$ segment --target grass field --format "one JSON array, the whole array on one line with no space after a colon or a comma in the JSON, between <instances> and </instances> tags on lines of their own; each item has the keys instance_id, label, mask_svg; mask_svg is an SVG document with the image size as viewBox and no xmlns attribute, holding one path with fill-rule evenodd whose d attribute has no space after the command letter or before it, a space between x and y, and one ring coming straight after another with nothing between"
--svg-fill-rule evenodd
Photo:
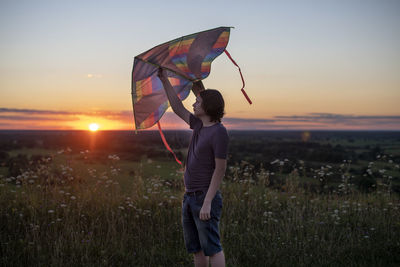
<instances>
[{"instance_id":1,"label":"grass field","mask_svg":"<svg viewBox=\"0 0 400 267\"><path fill-rule=\"evenodd\" d=\"M32 162L32 168L17 177L1 177L0 192L2 266L192 266L193 258L185 250L181 225L181 208L184 189L181 170L174 161L156 161L144 158L139 162L120 161L117 155L110 155L106 161L97 161L87 152L72 154L68 151L41 151L51 156L37 164ZM299 186L300 177L294 172L286 177L285 184L280 191L267 187L270 175L259 171L257 181L243 173L252 170L241 170L242 165L229 169L222 185L223 207L221 222L221 240L225 253L227 266L398 266L400 262L400 199L382 186L374 193L362 194L355 190L339 190L334 194L318 194L312 193ZM19 151L33 156L40 151Z\"/></svg>"}]
</instances>

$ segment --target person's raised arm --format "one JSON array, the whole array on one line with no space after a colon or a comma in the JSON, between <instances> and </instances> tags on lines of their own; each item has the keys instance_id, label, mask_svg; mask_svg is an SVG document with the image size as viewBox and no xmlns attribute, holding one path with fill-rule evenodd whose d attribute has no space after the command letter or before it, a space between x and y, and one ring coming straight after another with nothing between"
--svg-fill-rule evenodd
<instances>
[{"instance_id":1,"label":"person's raised arm","mask_svg":"<svg viewBox=\"0 0 400 267\"><path fill-rule=\"evenodd\" d=\"M169 81L164 70L160 67L158 71L158 76L160 79L163 85L167 95L170 104L175 114L176 114L181 118L188 124L190 124L190 113L184 106L182 102L177 95L175 91Z\"/></svg>"}]
</instances>

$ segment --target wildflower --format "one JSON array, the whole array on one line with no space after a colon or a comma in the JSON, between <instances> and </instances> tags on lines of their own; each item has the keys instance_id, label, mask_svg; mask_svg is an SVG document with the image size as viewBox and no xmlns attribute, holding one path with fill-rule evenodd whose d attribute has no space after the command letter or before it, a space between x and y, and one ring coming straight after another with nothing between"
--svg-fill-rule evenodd
<instances>
[{"instance_id":1,"label":"wildflower","mask_svg":"<svg viewBox=\"0 0 400 267\"><path fill-rule=\"evenodd\" d=\"M270 163L271 165L276 163L279 162L279 159L277 159L271 162Z\"/></svg>"},{"instance_id":2,"label":"wildflower","mask_svg":"<svg viewBox=\"0 0 400 267\"><path fill-rule=\"evenodd\" d=\"M74 196L69 197L73 200L75 200L77 198Z\"/></svg>"},{"instance_id":3,"label":"wildflower","mask_svg":"<svg viewBox=\"0 0 400 267\"><path fill-rule=\"evenodd\" d=\"M109 155L108 157L109 159L117 161L121 159L116 155Z\"/></svg>"},{"instance_id":4,"label":"wildflower","mask_svg":"<svg viewBox=\"0 0 400 267\"><path fill-rule=\"evenodd\" d=\"M60 206L64 208L65 207L67 207L67 205L65 204L60 204Z\"/></svg>"},{"instance_id":5,"label":"wildflower","mask_svg":"<svg viewBox=\"0 0 400 267\"><path fill-rule=\"evenodd\" d=\"M54 210L48 210L48 213L54 213Z\"/></svg>"}]
</instances>

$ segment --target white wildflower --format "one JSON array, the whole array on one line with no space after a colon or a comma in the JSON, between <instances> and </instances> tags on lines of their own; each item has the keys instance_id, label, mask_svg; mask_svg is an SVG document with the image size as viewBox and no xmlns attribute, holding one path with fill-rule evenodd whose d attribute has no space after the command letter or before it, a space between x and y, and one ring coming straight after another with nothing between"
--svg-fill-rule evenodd
<instances>
[{"instance_id":1,"label":"white wildflower","mask_svg":"<svg viewBox=\"0 0 400 267\"><path fill-rule=\"evenodd\" d=\"M271 162L270 163L270 164L274 164L280 161L278 160L280 159L277 159Z\"/></svg>"}]
</instances>

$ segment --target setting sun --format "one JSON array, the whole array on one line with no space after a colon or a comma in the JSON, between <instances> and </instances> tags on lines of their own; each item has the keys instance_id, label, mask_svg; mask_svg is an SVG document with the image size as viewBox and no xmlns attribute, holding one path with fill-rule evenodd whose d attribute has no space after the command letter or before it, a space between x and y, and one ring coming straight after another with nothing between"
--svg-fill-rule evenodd
<instances>
[{"instance_id":1,"label":"setting sun","mask_svg":"<svg viewBox=\"0 0 400 267\"><path fill-rule=\"evenodd\" d=\"M97 131L99 129L99 125L95 123L91 123L89 126L90 131Z\"/></svg>"}]
</instances>

